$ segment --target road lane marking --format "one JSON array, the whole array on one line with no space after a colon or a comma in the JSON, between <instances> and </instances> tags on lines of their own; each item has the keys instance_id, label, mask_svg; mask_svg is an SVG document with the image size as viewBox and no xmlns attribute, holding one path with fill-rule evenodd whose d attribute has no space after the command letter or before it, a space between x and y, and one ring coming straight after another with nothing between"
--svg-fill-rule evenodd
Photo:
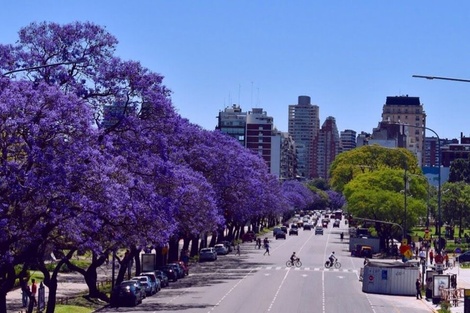
<instances>
[{"instance_id":1,"label":"road lane marking","mask_svg":"<svg viewBox=\"0 0 470 313\"><path fill-rule=\"evenodd\" d=\"M233 290L237 288L239 284L249 276L254 270L252 269L233 286L212 308L207 312L211 312L221 304L222 302Z\"/></svg>"},{"instance_id":2,"label":"road lane marking","mask_svg":"<svg viewBox=\"0 0 470 313\"><path fill-rule=\"evenodd\" d=\"M277 290L271 303L267 310L268 312L271 311L273 305L276 300L277 297L290 271L287 271Z\"/></svg>"}]
</instances>

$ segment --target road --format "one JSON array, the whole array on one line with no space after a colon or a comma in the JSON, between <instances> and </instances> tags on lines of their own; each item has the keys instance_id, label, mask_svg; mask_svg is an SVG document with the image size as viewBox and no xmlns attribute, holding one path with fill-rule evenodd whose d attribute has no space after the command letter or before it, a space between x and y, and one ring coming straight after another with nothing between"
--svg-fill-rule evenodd
<instances>
[{"instance_id":1,"label":"road","mask_svg":"<svg viewBox=\"0 0 470 313\"><path fill-rule=\"evenodd\" d=\"M241 256L230 254L226 256L220 256L217 261L197 264L192 267L189 276L172 284L155 295L147 298L138 307L104 308L99 312L175 312L196 313L259 312L306 312L328 313L332 312L383 313L396 312L417 313L432 312L429 306L413 297L367 294L362 292L362 284L359 280L359 274L363 259L349 257L347 240L340 241L340 232L348 233L343 220L339 228L332 228L331 224L322 235L315 235L314 231L299 231L299 236L288 236L286 240L276 240L268 233L271 244L271 255L263 255L264 249L258 250L253 242L241 244ZM324 269L323 264L331 251L335 252L343 266L338 270ZM302 268L286 268L285 264L294 250L300 258L303 264Z\"/></svg>"}]
</instances>

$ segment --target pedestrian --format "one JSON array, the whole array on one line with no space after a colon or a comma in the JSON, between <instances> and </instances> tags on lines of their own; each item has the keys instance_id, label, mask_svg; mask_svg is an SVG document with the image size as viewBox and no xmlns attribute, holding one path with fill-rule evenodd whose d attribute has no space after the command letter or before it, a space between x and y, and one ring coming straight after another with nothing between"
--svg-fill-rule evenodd
<instances>
[{"instance_id":1,"label":"pedestrian","mask_svg":"<svg viewBox=\"0 0 470 313\"><path fill-rule=\"evenodd\" d=\"M32 278L31 283L31 288L29 308L32 310L36 305L36 298L37 286L34 278L33 280ZM29 309L28 311L30 311Z\"/></svg>"},{"instance_id":2,"label":"pedestrian","mask_svg":"<svg viewBox=\"0 0 470 313\"><path fill-rule=\"evenodd\" d=\"M265 251L263 255L266 255L267 252L268 256L270 255L269 247L269 243L268 240L265 244Z\"/></svg>"},{"instance_id":3,"label":"pedestrian","mask_svg":"<svg viewBox=\"0 0 470 313\"><path fill-rule=\"evenodd\" d=\"M22 295L22 307L25 308L28 306L28 301L31 296L31 292L29 287L26 281L22 279L21 285Z\"/></svg>"},{"instance_id":4,"label":"pedestrian","mask_svg":"<svg viewBox=\"0 0 470 313\"><path fill-rule=\"evenodd\" d=\"M444 258L446 267L448 268L450 264L449 263L449 257L447 253L446 252Z\"/></svg>"},{"instance_id":5,"label":"pedestrian","mask_svg":"<svg viewBox=\"0 0 470 313\"><path fill-rule=\"evenodd\" d=\"M241 244L237 243L236 250L236 256L237 254L240 255L240 245Z\"/></svg>"},{"instance_id":6,"label":"pedestrian","mask_svg":"<svg viewBox=\"0 0 470 313\"><path fill-rule=\"evenodd\" d=\"M343 232L341 232L340 237L341 241L343 241L344 236Z\"/></svg>"},{"instance_id":7,"label":"pedestrian","mask_svg":"<svg viewBox=\"0 0 470 313\"><path fill-rule=\"evenodd\" d=\"M260 249L261 247L261 238L257 238L257 248Z\"/></svg>"},{"instance_id":8,"label":"pedestrian","mask_svg":"<svg viewBox=\"0 0 470 313\"><path fill-rule=\"evenodd\" d=\"M419 278L417 278L416 281L415 286L416 284L416 298L418 299L422 299L421 288L421 283Z\"/></svg>"},{"instance_id":9,"label":"pedestrian","mask_svg":"<svg viewBox=\"0 0 470 313\"><path fill-rule=\"evenodd\" d=\"M433 250L430 250L429 254L430 264L432 265L433 264L434 256Z\"/></svg>"}]
</instances>

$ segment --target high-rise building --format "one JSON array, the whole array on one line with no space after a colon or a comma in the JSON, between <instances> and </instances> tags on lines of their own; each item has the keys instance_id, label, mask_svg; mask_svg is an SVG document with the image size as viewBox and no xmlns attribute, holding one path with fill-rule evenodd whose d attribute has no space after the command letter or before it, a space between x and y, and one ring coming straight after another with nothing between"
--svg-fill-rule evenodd
<instances>
[{"instance_id":1,"label":"high-rise building","mask_svg":"<svg viewBox=\"0 0 470 313\"><path fill-rule=\"evenodd\" d=\"M356 146L356 131L348 129L345 130L340 132L340 152L343 152L351 150L355 148Z\"/></svg>"},{"instance_id":2,"label":"high-rise building","mask_svg":"<svg viewBox=\"0 0 470 313\"><path fill-rule=\"evenodd\" d=\"M248 112L243 112L240 106L234 104L232 107L228 107L223 111L219 112L217 129L224 133L235 138L245 147L260 155L266 163L269 168L271 173L282 179L295 179L296 175L296 159L294 143L288 133L282 133L277 131L273 125L273 118L267 115L267 112L260 108L254 108Z\"/></svg>"},{"instance_id":3,"label":"high-rise building","mask_svg":"<svg viewBox=\"0 0 470 313\"><path fill-rule=\"evenodd\" d=\"M246 135L245 139L246 143L246 147L254 151L258 154L264 159L270 169L271 167L271 140L273 133L273 118L267 115L267 112L260 108L253 108L246 116Z\"/></svg>"},{"instance_id":4,"label":"high-rise building","mask_svg":"<svg viewBox=\"0 0 470 313\"><path fill-rule=\"evenodd\" d=\"M313 177L318 177L326 179L330 178L329 177L329 170L330 166L336 157L340 152L340 139L338 130L336 124L335 118L329 115L318 132L313 142L314 148L314 154L313 152L314 161L315 167L314 165Z\"/></svg>"},{"instance_id":5,"label":"high-rise building","mask_svg":"<svg viewBox=\"0 0 470 313\"><path fill-rule=\"evenodd\" d=\"M247 113L242 111L239 105L233 104L232 107L228 107L223 110L225 111L219 111L218 120L218 124L216 127L216 129L236 139L244 146L246 146L245 140L246 124L246 119Z\"/></svg>"},{"instance_id":6,"label":"high-rise building","mask_svg":"<svg viewBox=\"0 0 470 313\"><path fill-rule=\"evenodd\" d=\"M426 114L420 101L419 97L410 97L407 95L403 96L387 96L385 105L383 106L382 121L392 123L403 124L411 126L403 129L407 138L406 148L415 154L420 162L420 163L424 163L424 156L423 154L426 122Z\"/></svg>"},{"instance_id":7,"label":"high-rise building","mask_svg":"<svg viewBox=\"0 0 470 313\"><path fill-rule=\"evenodd\" d=\"M286 132L274 131L271 143L272 150L271 157L271 173L277 176L281 180L291 180L296 179L297 171L296 172L297 164L297 158L295 148L295 144L290 134Z\"/></svg>"},{"instance_id":8,"label":"high-rise building","mask_svg":"<svg viewBox=\"0 0 470 313\"><path fill-rule=\"evenodd\" d=\"M313 178L314 167L313 152L313 141L317 134L319 129L320 120L319 119L319 106L311 104L311 100L309 96L298 96L298 104L289 105L288 110L288 131L294 140L297 156L297 173L302 178Z\"/></svg>"}]
</instances>

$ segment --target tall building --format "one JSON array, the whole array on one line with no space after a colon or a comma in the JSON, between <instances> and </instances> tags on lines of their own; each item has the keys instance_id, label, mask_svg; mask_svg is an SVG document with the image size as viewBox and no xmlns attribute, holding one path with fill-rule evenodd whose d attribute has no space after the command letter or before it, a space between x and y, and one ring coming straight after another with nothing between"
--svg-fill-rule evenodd
<instances>
[{"instance_id":1,"label":"tall building","mask_svg":"<svg viewBox=\"0 0 470 313\"><path fill-rule=\"evenodd\" d=\"M356 146L356 131L348 129L345 130L340 132L340 152L343 152L351 150L355 148Z\"/></svg>"},{"instance_id":2,"label":"tall building","mask_svg":"<svg viewBox=\"0 0 470 313\"><path fill-rule=\"evenodd\" d=\"M318 133L313 142L314 147L314 151L313 156L314 160L313 177L320 177L325 179L329 179L329 170L330 166L336 157L340 152L340 138L335 119L334 117L328 116Z\"/></svg>"},{"instance_id":3,"label":"tall building","mask_svg":"<svg viewBox=\"0 0 470 313\"><path fill-rule=\"evenodd\" d=\"M298 96L298 104L288 105L288 131L294 141L297 154L297 172L300 177L309 179L314 177L313 141L318 132L320 123L319 116L319 106L311 104L311 100L309 96Z\"/></svg>"},{"instance_id":4,"label":"tall building","mask_svg":"<svg viewBox=\"0 0 470 313\"><path fill-rule=\"evenodd\" d=\"M232 107L226 107L223 111L219 111L218 120L218 124L216 127L216 129L236 139L244 146L246 146L245 141L246 123L246 119L247 113L242 111L239 105L233 104Z\"/></svg>"},{"instance_id":5,"label":"tall building","mask_svg":"<svg viewBox=\"0 0 470 313\"><path fill-rule=\"evenodd\" d=\"M254 151L258 154L264 159L270 169L271 167L271 140L273 133L273 118L267 115L267 113L260 108L253 108L246 116L246 135L245 139L246 143L246 147Z\"/></svg>"},{"instance_id":6,"label":"tall building","mask_svg":"<svg viewBox=\"0 0 470 313\"><path fill-rule=\"evenodd\" d=\"M272 149L271 158L271 173L276 176L281 180L291 180L296 179L297 171L297 157L295 149L295 144L292 138L289 133L285 132L275 131L272 138L271 145Z\"/></svg>"},{"instance_id":7,"label":"tall building","mask_svg":"<svg viewBox=\"0 0 470 313\"><path fill-rule=\"evenodd\" d=\"M420 163L424 163L424 156L423 154L426 122L426 114L420 101L419 97L410 97L407 95L403 96L387 96L385 105L383 106L382 121L385 122L403 124L417 127L407 127L404 129L406 137L407 137L406 148L415 154L420 162Z\"/></svg>"},{"instance_id":8,"label":"tall building","mask_svg":"<svg viewBox=\"0 0 470 313\"><path fill-rule=\"evenodd\" d=\"M248 112L243 112L240 106L234 104L232 107L228 107L219 112L217 129L224 133L237 139L240 144L261 156L266 163L272 174L284 180L296 178L296 159L294 143L288 133L282 133L277 131L273 125L273 118L267 115L267 112L260 108L254 108Z\"/></svg>"}]
</instances>

